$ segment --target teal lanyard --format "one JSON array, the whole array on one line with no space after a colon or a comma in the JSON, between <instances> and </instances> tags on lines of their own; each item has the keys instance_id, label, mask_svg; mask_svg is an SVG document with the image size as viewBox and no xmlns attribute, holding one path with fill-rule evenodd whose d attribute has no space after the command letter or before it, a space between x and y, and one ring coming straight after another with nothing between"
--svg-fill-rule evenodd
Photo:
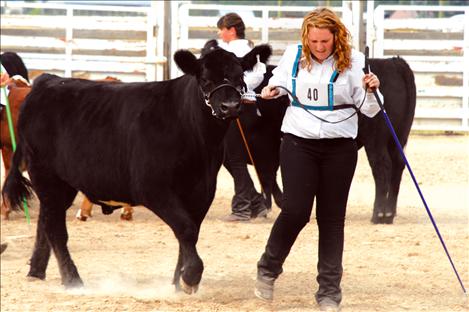
<instances>
[{"instance_id":1,"label":"teal lanyard","mask_svg":"<svg viewBox=\"0 0 469 312\"><path fill-rule=\"evenodd\" d=\"M295 60L293 65L292 72L292 93L294 96L292 101L292 105L305 108L311 110L330 110L330 111L334 110L334 100L333 83L336 81L339 74L335 69L333 73L328 84L328 106L313 106L301 104L297 102L296 97L296 79L298 75L298 68L300 59L302 52L302 45L298 45L298 48Z\"/></svg>"}]
</instances>

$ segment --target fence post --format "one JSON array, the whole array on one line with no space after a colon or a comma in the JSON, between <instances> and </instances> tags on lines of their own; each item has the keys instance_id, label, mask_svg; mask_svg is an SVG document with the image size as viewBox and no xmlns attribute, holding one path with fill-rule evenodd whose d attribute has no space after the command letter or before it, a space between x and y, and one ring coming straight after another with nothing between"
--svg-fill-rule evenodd
<instances>
[{"instance_id":1,"label":"fence post","mask_svg":"<svg viewBox=\"0 0 469 312\"><path fill-rule=\"evenodd\" d=\"M145 77L146 81L153 81L157 80L156 73L156 38L157 27L156 18L157 7L156 2L152 2L150 7L147 11L146 28L146 44Z\"/></svg>"},{"instance_id":2,"label":"fence post","mask_svg":"<svg viewBox=\"0 0 469 312\"><path fill-rule=\"evenodd\" d=\"M352 36L352 46L356 49L360 49L360 24L361 20L360 7L361 5L359 1L344 0L342 3L342 18L344 23L348 28Z\"/></svg>"},{"instance_id":3,"label":"fence post","mask_svg":"<svg viewBox=\"0 0 469 312\"><path fill-rule=\"evenodd\" d=\"M384 10L382 6L378 6L374 11L374 28L373 26L374 34L374 41L372 57L375 58L379 58L384 56L384 18L385 18L384 14Z\"/></svg>"},{"instance_id":4,"label":"fence post","mask_svg":"<svg viewBox=\"0 0 469 312\"><path fill-rule=\"evenodd\" d=\"M269 39L269 34L268 36L269 29L268 31L269 10L267 9L263 9L262 12L262 18L263 22L262 29L262 41L263 43L267 43Z\"/></svg>"},{"instance_id":5,"label":"fence post","mask_svg":"<svg viewBox=\"0 0 469 312\"><path fill-rule=\"evenodd\" d=\"M73 36L74 20L73 13L73 9L72 7L68 7L66 11L66 19L65 23L66 25L65 48L65 71L64 76L67 77L72 77L72 64Z\"/></svg>"},{"instance_id":6,"label":"fence post","mask_svg":"<svg viewBox=\"0 0 469 312\"><path fill-rule=\"evenodd\" d=\"M373 58L374 56L375 44L376 38L376 34L374 26L375 21L374 18L374 1L372 0L368 0L367 3L366 24L366 46L370 47L370 57Z\"/></svg>"},{"instance_id":7,"label":"fence post","mask_svg":"<svg viewBox=\"0 0 469 312\"><path fill-rule=\"evenodd\" d=\"M168 59L168 66L170 66L170 78L176 78L179 72L178 68L173 63L172 57L175 53L178 48L181 37L181 26L179 22L182 16L182 13L180 13L180 8L184 5L179 1L171 1L171 47L170 49L171 53L170 57ZM186 20L188 17L186 15ZM188 14L188 9L187 12Z\"/></svg>"}]
</instances>

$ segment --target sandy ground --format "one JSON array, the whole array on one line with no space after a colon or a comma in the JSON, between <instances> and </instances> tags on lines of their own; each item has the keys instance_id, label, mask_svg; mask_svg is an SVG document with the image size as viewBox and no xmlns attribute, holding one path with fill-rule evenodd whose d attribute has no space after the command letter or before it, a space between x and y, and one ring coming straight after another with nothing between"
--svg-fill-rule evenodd
<instances>
[{"instance_id":1,"label":"sandy ground","mask_svg":"<svg viewBox=\"0 0 469 312\"><path fill-rule=\"evenodd\" d=\"M234 186L230 177L223 168L219 175L217 195L201 229L198 251L205 264L205 269L199 292L193 295L175 293L171 280L177 257L177 242L169 227L143 207L137 207L133 222L120 221L117 212L110 216L101 215L100 209L95 209L95 216L85 223L73 219L82 197L77 198L68 215L69 249L85 284L84 289L66 290L62 287L55 257L51 257L46 281L29 281L26 277L29 267L27 263L33 247L38 209L37 202L32 202L32 222L29 226L22 215L13 213L11 221L1 223L1 241L9 243L8 249L1 255L1 311L307 311L318 311L314 300L317 253L317 229L313 214L312 220L300 234L284 266L284 272L276 283L275 296L273 303L264 303L253 296L253 288L257 261L263 250L273 222L279 211L276 207L267 219L241 224L228 224L219 219L227 213ZM371 225L370 220L374 195L374 186L364 153L360 150L360 158L350 197L346 226L346 243L344 256L343 297L342 311L469 311L468 298L464 295L407 170L404 174L399 201L398 214L393 225ZM469 286L469 136L423 136L411 135L406 153L414 173L465 286Z\"/></svg>"}]
</instances>

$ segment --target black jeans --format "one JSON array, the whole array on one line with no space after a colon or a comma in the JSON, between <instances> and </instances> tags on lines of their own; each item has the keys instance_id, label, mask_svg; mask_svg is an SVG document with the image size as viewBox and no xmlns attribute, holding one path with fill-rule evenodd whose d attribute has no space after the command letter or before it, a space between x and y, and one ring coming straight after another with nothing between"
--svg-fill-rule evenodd
<instances>
[{"instance_id":1,"label":"black jeans","mask_svg":"<svg viewBox=\"0 0 469 312\"><path fill-rule=\"evenodd\" d=\"M235 121L233 121L230 125L224 140L224 165L234 179L234 183L235 193L233 197L231 206L233 214L249 218L260 210L265 209L265 201L262 195L257 192L248 170L247 159L247 155L242 137Z\"/></svg>"},{"instance_id":2,"label":"black jeans","mask_svg":"<svg viewBox=\"0 0 469 312\"><path fill-rule=\"evenodd\" d=\"M327 139L308 139L300 138L290 134L285 134L280 148L280 161L284 194L284 207L273 226L264 253L258 263L258 278L276 279L282 272L282 266L299 233L309 221L314 200L316 197L316 217L319 230L318 263L318 277L319 289L316 295L317 302L327 296L340 304L341 298L342 257L344 242L344 224L348 194L357 163L357 148L355 140L349 138Z\"/></svg>"}]
</instances>

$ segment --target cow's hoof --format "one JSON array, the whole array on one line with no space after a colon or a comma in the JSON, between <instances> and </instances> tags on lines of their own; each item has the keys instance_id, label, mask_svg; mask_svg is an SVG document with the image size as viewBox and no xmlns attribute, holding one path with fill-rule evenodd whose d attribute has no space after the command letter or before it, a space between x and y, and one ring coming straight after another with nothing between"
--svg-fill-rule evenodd
<instances>
[{"instance_id":1,"label":"cow's hoof","mask_svg":"<svg viewBox=\"0 0 469 312\"><path fill-rule=\"evenodd\" d=\"M373 216L371 220L372 223L375 224L393 224L394 216L385 216L382 214L379 216Z\"/></svg>"},{"instance_id":2,"label":"cow's hoof","mask_svg":"<svg viewBox=\"0 0 469 312\"><path fill-rule=\"evenodd\" d=\"M375 215L372 216L371 220L370 220L372 224L382 224L383 222L383 217L381 213L381 216Z\"/></svg>"},{"instance_id":3,"label":"cow's hoof","mask_svg":"<svg viewBox=\"0 0 469 312\"><path fill-rule=\"evenodd\" d=\"M392 216L387 216L383 218L383 223L386 224L393 224L393 221L394 217Z\"/></svg>"},{"instance_id":4,"label":"cow's hoof","mask_svg":"<svg viewBox=\"0 0 469 312\"><path fill-rule=\"evenodd\" d=\"M120 219L126 221L132 221L133 219L133 215L130 213L123 213L120 215Z\"/></svg>"},{"instance_id":5,"label":"cow's hoof","mask_svg":"<svg viewBox=\"0 0 469 312\"><path fill-rule=\"evenodd\" d=\"M180 282L180 287L178 287L186 293L186 294L190 294L189 295L194 293L195 294L198 290L198 285L191 286L185 283L183 279L181 279Z\"/></svg>"},{"instance_id":6,"label":"cow's hoof","mask_svg":"<svg viewBox=\"0 0 469 312\"><path fill-rule=\"evenodd\" d=\"M45 280L45 277L46 279L45 273L38 274L29 272L27 276L27 281L32 282L40 280Z\"/></svg>"},{"instance_id":7,"label":"cow's hoof","mask_svg":"<svg viewBox=\"0 0 469 312\"><path fill-rule=\"evenodd\" d=\"M77 212L76 217L77 220L83 221L87 221L87 218L92 216L88 215L83 215L81 210L80 208Z\"/></svg>"},{"instance_id":8,"label":"cow's hoof","mask_svg":"<svg viewBox=\"0 0 469 312\"><path fill-rule=\"evenodd\" d=\"M76 219L80 221L87 221L87 218L89 217L85 216L77 216Z\"/></svg>"},{"instance_id":9,"label":"cow's hoof","mask_svg":"<svg viewBox=\"0 0 469 312\"><path fill-rule=\"evenodd\" d=\"M31 276L28 275L27 277L27 281L29 282L33 282L45 280L37 277Z\"/></svg>"},{"instance_id":10,"label":"cow's hoof","mask_svg":"<svg viewBox=\"0 0 469 312\"><path fill-rule=\"evenodd\" d=\"M68 289L79 288L84 286L83 281L80 279L82 278L75 278L75 279L64 281L62 281L62 284Z\"/></svg>"}]
</instances>

